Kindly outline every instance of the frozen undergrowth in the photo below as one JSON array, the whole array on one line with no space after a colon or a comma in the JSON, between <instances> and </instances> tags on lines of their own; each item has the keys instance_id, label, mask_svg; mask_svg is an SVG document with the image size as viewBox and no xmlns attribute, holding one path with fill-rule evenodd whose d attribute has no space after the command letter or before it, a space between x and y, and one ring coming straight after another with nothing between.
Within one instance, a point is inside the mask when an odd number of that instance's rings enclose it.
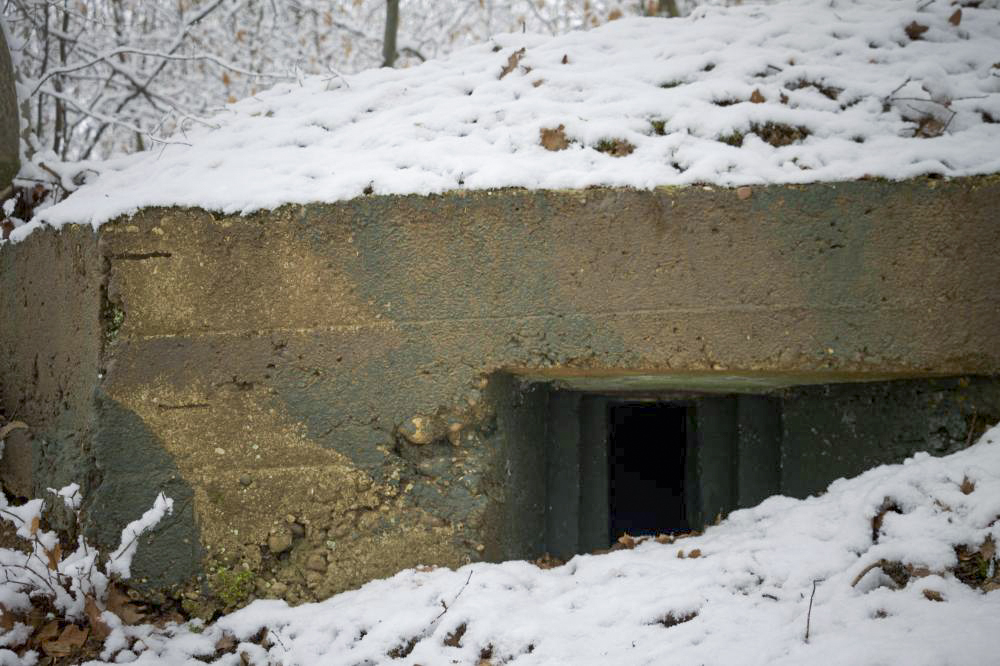
<instances>
[{"instance_id":1,"label":"frozen undergrowth","mask_svg":"<svg viewBox=\"0 0 1000 666\"><path fill-rule=\"evenodd\" d=\"M369 194L419 194L500 187L573 188L601 185L648 188L660 185L702 183L729 185L851 180L871 176L900 179L926 174L956 176L1000 172L1000 10L994 0L961 7L946 0L787 0L770 6L706 7L683 19L631 19L553 38L513 33L407 70L377 69L351 76L304 79L239 102L211 121L217 129L195 128L172 144L116 161L92 165L103 175L12 234L18 240L39 224L100 223L146 206L193 206L233 213L272 208L288 203L332 202Z\"/></svg>"},{"instance_id":2,"label":"frozen undergrowth","mask_svg":"<svg viewBox=\"0 0 1000 666\"><path fill-rule=\"evenodd\" d=\"M408 570L322 602L290 608L282 601L259 601L208 626L174 625L164 630L118 624L105 647L104 659L150 664L241 664L382 664L715 664L974 665L995 663L1000 650L1000 591L995 545L1000 541L1000 429L997 425L970 448L941 459L920 454L899 465L882 466L853 479L835 481L824 495L803 500L774 496L757 507L735 512L703 535L661 544L653 540L608 554L578 556L563 566L544 571L527 562L469 565L458 570L438 569ZM810 641L804 641L807 617L811 618ZM809 603L815 580L815 597L810 616Z\"/></svg>"},{"instance_id":3,"label":"frozen undergrowth","mask_svg":"<svg viewBox=\"0 0 1000 666\"><path fill-rule=\"evenodd\" d=\"M58 535L43 528L44 499L35 499L13 506L0 491L0 520L10 524L22 548L0 547L0 664L36 664L40 653L31 647L41 647L48 655L69 656L81 647L90 636L106 636L123 623L110 609L109 596L114 596L117 581L129 578L131 564L141 535L155 527L173 508L173 501L159 492L152 507L122 530L120 546L105 558L80 535L74 548L64 551ZM75 483L58 490L49 489L79 521L82 498L79 485Z\"/></svg>"}]
</instances>

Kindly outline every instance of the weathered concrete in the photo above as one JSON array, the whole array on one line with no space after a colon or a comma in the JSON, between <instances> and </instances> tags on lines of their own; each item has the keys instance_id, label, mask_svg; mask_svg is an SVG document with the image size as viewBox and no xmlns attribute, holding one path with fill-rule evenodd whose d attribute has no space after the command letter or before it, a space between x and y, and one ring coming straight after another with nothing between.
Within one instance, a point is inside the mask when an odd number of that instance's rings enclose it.
<instances>
[{"instance_id":1,"label":"weathered concrete","mask_svg":"<svg viewBox=\"0 0 1000 666\"><path fill-rule=\"evenodd\" d=\"M19 170L19 141L20 131L18 103L14 80L14 75L11 58L3 31L0 28L0 194L9 185Z\"/></svg>"},{"instance_id":2,"label":"weathered concrete","mask_svg":"<svg viewBox=\"0 0 1000 666\"><path fill-rule=\"evenodd\" d=\"M666 189L649 192L598 189L579 192L478 192L429 197L379 197L237 217L192 210L148 210L100 229L40 233L0 253L0 277L5 285L1 330L7 374L2 396L6 412L23 403L37 439L45 440L31 484L35 490L85 472L93 506L116 507L112 522L89 528L103 543L162 486L179 498L183 511L158 538L162 548L141 547L137 567L152 585L188 580L198 567L206 576L194 596L220 595L229 571L249 567L258 593L299 600L323 596L408 566L538 554L546 542L546 477L559 475L529 453L548 442L549 408L541 382L584 382L594 391L754 388L750 392L807 384L906 377L1000 374L1000 265L995 259L1000 180L980 178L949 182L927 181L758 188L747 201L728 190ZM808 441L780 450L782 466L809 469ZM705 484L702 496L724 508L760 490L711 499L719 484Z\"/></svg>"}]
</instances>

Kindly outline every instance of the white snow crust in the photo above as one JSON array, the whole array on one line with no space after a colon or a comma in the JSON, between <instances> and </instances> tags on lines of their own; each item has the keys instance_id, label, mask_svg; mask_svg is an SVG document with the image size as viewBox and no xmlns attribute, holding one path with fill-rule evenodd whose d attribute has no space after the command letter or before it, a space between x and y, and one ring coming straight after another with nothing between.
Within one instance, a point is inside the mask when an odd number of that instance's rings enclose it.
<instances>
[{"instance_id":1,"label":"white snow crust","mask_svg":"<svg viewBox=\"0 0 1000 666\"><path fill-rule=\"evenodd\" d=\"M166 497L161 491L157 496L152 507L148 510L138 519L129 523L122 531L120 546L109 556L107 571L109 575L116 574L127 580L131 575L130 567L138 546L138 540L141 535L154 527L167 515L173 512L173 499Z\"/></svg>"},{"instance_id":2,"label":"white snow crust","mask_svg":"<svg viewBox=\"0 0 1000 666\"><path fill-rule=\"evenodd\" d=\"M254 664L316 665L399 664L477 664L485 649L491 653L489 664L801 665L812 664L855 666L897 664L934 666L995 664L1000 653L1000 591L981 592L962 583L948 570L957 564L956 545L977 549L990 539L1000 544L1000 429L997 425L970 448L940 459L921 453L901 464L877 467L853 479L835 481L823 495L802 500L776 496L751 509L737 511L702 535L663 545L650 539L631 550L578 556L559 568L544 570L524 561L469 565L462 568L408 570L322 602L291 608L283 601L258 601L209 625L173 625L164 630L126 626L106 612L115 629L102 658L141 664L200 664L195 655L209 659L224 632L240 641L235 650L212 663L239 665L241 651ZM893 560L922 571L899 590L874 562ZM885 514L876 540L872 521L889 501L896 509ZM413 642L406 659L394 659L389 653ZM123 648L135 636L144 649L138 654ZM464 624L465 632L455 646L444 642ZM268 648L250 640L264 629ZM669 627L660 622L669 616L682 621ZM809 616L810 640L803 640Z\"/></svg>"},{"instance_id":3,"label":"white snow crust","mask_svg":"<svg viewBox=\"0 0 1000 666\"><path fill-rule=\"evenodd\" d=\"M788 0L775 4L701 8L689 17L618 20L591 31L548 37L512 33L409 69L373 69L354 75L303 79L238 102L210 120L213 127L197 127L154 150L95 165L101 176L13 233L15 241L40 224L101 223L148 206L193 206L230 213L247 213L291 203L334 202L367 194L426 194L465 189L524 188L581 188L598 185L649 188L661 185L705 183L725 186L850 180L868 177L902 179L927 174L958 176L1000 172L1000 12L995 1L963 8L955 26L955 6L946 0ZM759 138L768 123L802 130L789 145L772 145ZM540 144L541 130L561 127L570 146L549 151ZM619 158L597 149L616 139L630 143L635 150ZM525 51L507 75L500 74L520 48Z\"/></svg>"}]
</instances>

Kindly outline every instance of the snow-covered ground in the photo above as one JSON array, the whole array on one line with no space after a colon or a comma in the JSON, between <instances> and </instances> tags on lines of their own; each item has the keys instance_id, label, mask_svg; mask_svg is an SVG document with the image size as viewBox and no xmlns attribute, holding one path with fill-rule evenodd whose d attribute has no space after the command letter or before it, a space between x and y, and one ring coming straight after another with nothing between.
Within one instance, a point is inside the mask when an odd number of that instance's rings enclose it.
<instances>
[{"instance_id":1,"label":"snow-covered ground","mask_svg":"<svg viewBox=\"0 0 1000 666\"><path fill-rule=\"evenodd\" d=\"M426 193L502 187L569 188L604 185L646 188L667 184L709 183L723 185L833 181L873 177L900 179L925 174L955 176L1000 172L1000 8L991 0L960 8L948 0L786 0L770 6L704 7L685 19L623 19L594 30L554 38L512 33L407 70L376 69L349 76L332 75L283 85L230 106L224 113L151 151L94 166L104 174L12 235L18 240L40 223L100 223L149 205L197 206L227 212L248 212L292 203L331 202L374 193Z\"/></svg>"},{"instance_id":2,"label":"snow-covered ground","mask_svg":"<svg viewBox=\"0 0 1000 666\"><path fill-rule=\"evenodd\" d=\"M802 500L774 496L753 509L739 510L703 535L661 544L653 539L609 554L578 556L559 568L541 569L527 562L469 565L458 570L436 569L409 570L319 603L290 608L283 601L259 601L208 626L186 624L155 631L150 625L126 627L109 611L103 617L116 628L107 641L103 659L148 664L240 663L297 665L420 664L661 664L770 665L774 664L980 666L1000 663L1000 590L996 546L1000 541L1000 429L997 425L970 448L941 459L919 454L900 465L882 466L853 479L835 481L823 495Z\"/></svg>"}]
</instances>

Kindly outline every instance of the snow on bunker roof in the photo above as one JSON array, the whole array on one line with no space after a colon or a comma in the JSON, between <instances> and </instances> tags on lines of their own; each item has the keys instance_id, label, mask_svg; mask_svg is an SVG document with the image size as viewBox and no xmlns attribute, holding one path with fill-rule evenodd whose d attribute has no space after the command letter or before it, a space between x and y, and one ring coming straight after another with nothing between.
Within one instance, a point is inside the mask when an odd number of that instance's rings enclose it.
<instances>
[{"instance_id":1,"label":"snow on bunker roof","mask_svg":"<svg viewBox=\"0 0 1000 666\"><path fill-rule=\"evenodd\" d=\"M230 213L246 213L290 203L334 202L369 194L422 194L503 187L576 188L599 185L642 188L699 183L734 185L850 180L867 177L900 179L927 174L958 176L1000 172L1000 10L983 6L958 8L944 0L792 0L775 5L701 9L685 19L622 19L593 30L554 37L508 34L410 69L376 69L349 76L316 77L281 85L235 104L171 144L107 163L101 177L38 217L54 227L69 222L98 224L147 206L193 206ZM14 232L23 236L37 221Z\"/></svg>"}]
</instances>

